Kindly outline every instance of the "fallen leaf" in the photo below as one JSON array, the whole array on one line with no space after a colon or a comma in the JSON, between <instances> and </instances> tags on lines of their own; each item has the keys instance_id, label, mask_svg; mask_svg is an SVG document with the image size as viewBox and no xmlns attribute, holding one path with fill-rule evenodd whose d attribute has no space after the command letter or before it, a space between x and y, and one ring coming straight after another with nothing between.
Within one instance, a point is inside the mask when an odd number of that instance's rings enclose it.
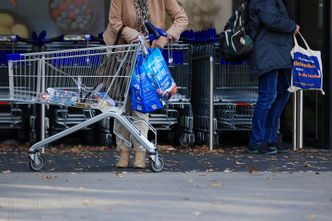
<instances>
[{"instance_id":1,"label":"fallen leaf","mask_svg":"<svg viewBox=\"0 0 332 221\"><path fill-rule=\"evenodd\" d=\"M91 205L92 203L93 202L88 199L87 199L83 201L85 202L82 203L82 205L87 206Z\"/></svg>"},{"instance_id":2,"label":"fallen leaf","mask_svg":"<svg viewBox=\"0 0 332 221\"><path fill-rule=\"evenodd\" d=\"M213 180L210 185L210 186L215 187L221 187L222 186L221 182L217 180Z\"/></svg>"},{"instance_id":3,"label":"fallen leaf","mask_svg":"<svg viewBox=\"0 0 332 221\"><path fill-rule=\"evenodd\" d=\"M46 179L56 179L58 177L56 176L46 176Z\"/></svg>"},{"instance_id":4,"label":"fallen leaf","mask_svg":"<svg viewBox=\"0 0 332 221\"><path fill-rule=\"evenodd\" d=\"M316 219L316 214L309 214L309 218L312 219Z\"/></svg>"},{"instance_id":5,"label":"fallen leaf","mask_svg":"<svg viewBox=\"0 0 332 221\"><path fill-rule=\"evenodd\" d=\"M127 175L128 173L124 171L120 172L116 172L116 176L118 176L122 178L123 177Z\"/></svg>"},{"instance_id":6,"label":"fallen leaf","mask_svg":"<svg viewBox=\"0 0 332 221\"><path fill-rule=\"evenodd\" d=\"M238 161L236 161L235 164L238 165L244 165L246 164Z\"/></svg>"},{"instance_id":7,"label":"fallen leaf","mask_svg":"<svg viewBox=\"0 0 332 221\"><path fill-rule=\"evenodd\" d=\"M259 171L255 168L251 168L249 171L249 173L255 173Z\"/></svg>"},{"instance_id":8,"label":"fallen leaf","mask_svg":"<svg viewBox=\"0 0 332 221\"><path fill-rule=\"evenodd\" d=\"M175 151L176 150L173 146L167 145L158 145L158 148L163 151Z\"/></svg>"},{"instance_id":9,"label":"fallen leaf","mask_svg":"<svg viewBox=\"0 0 332 221\"><path fill-rule=\"evenodd\" d=\"M223 171L226 173L231 173L232 171L232 170L228 168Z\"/></svg>"},{"instance_id":10,"label":"fallen leaf","mask_svg":"<svg viewBox=\"0 0 332 221\"><path fill-rule=\"evenodd\" d=\"M42 179L55 179L58 177L56 176L52 176L46 175L38 174L38 178L39 177Z\"/></svg>"},{"instance_id":11,"label":"fallen leaf","mask_svg":"<svg viewBox=\"0 0 332 221\"><path fill-rule=\"evenodd\" d=\"M289 162L285 164L295 166L295 163Z\"/></svg>"}]
</instances>

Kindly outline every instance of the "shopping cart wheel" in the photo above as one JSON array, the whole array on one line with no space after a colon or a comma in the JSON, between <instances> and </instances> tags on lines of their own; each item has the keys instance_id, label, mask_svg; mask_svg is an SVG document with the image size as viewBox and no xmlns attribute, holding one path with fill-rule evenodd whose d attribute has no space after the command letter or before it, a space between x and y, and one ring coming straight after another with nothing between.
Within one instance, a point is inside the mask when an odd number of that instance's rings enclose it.
<instances>
[{"instance_id":1,"label":"shopping cart wheel","mask_svg":"<svg viewBox=\"0 0 332 221\"><path fill-rule=\"evenodd\" d=\"M37 172L39 171L46 166L46 160L45 156L41 155L38 155L39 164L38 162L38 164L34 163L36 162L30 159L29 166L31 169L32 170Z\"/></svg>"},{"instance_id":2,"label":"shopping cart wheel","mask_svg":"<svg viewBox=\"0 0 332 221\"><path fill-rule=\"evenodd\" d=\"M152 171L158 173L162 171L164 166L165 161L163 156L160 154L158 154L159 165L155 165L157 164L152 160L150 158L150 166Z\"/></svg>"},{"instance_id":3,"label":"shopping cart wheel","mask_svg":"<svg viewBox=\"0 0 332 221\"><path fill-rule=\"evenodd\" d=\"M182 147L191 147L193 146L195 142L195 138L194 134L190 134L186 133L182 135L181 135L179 139L179 142Z\"/></svg>"},{"instance_id":4,"label":"shopping cart wheel","mask_svg":"<svg viewBox=\"0 0 332 221\"><path fill-rule=\"evenodd\" d=\"M197 132L195 138L196 136L196 143L197 145L201 145L205 144L204 141L204 133L201 132Z\"/></svg>"}]
</instances>

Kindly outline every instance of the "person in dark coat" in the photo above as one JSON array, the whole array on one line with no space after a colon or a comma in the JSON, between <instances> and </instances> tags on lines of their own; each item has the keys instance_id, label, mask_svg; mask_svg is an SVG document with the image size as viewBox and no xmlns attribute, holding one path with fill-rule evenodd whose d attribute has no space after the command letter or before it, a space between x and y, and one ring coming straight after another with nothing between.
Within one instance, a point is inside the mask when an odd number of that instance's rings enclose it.
<instances>
[{"instance_id":1,"label":"person in dark coat","mask_svg":"<svg viewBox=\"0 0 332 221\"><path fill-rule=\"evenodd\" d=\"M248 33L254 40L254 50L250 56L251 78L259 80L258 97L252 121L252 129L249 141L249 151L252 153L266 153L273 154L278 152L285 152L290 150L281 145L277 134L280 117L286 105L290 94L287 90L290 85L290 79L287 71L292 65L291 51L294 45L293 36L297 34L300 28L294 21L289 18L285 4L282 0L251 0L249 3L249 14Z\"/></svg>"}]
</instances>

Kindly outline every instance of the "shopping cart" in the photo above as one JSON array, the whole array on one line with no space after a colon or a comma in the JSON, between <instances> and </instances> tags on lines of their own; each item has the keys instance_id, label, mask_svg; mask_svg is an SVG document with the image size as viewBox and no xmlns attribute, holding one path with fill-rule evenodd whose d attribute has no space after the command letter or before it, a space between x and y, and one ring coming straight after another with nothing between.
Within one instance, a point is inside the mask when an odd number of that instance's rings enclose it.
<instances>
[{"instance_id":1,"label":"shopping cart","mask_svg":"<svg viewBox=\"0 0 332 221\"><path fill-rule=\"evenodd\" d=\"M0 35L0 132L4 132L7 136L9 131L18 134L18 140L23 142L27 140L27 136L34 137L35 131L32 129L34 128L33 121L34 116L32 115L33 105L29 105L10 102L9 97L9 91L8 68L8 60L7 55L14 53L25 53L32 52L35 48L35 43L33 39L24 39L16 35Z\"/></svg>"},{"instance_id":2,"label":"shopping cart","mask_svg":"<svg viewBox=\"0 0 332 221\"><path fill-rule=\"evenodd\" d=\"M198 143L205 143L208 141L209 127L209 99L210 91L209 84L210 78L209 73L213 71L214 116L213 123L214 145L219 146L220 133L226 131L249 131L251 128L251 120L253 115L254 109L258 94L258 81L250 81L249 68L248 62L227 62L218 54L219 44L214 42L194 44L193 65L193 90L192 100L194 111L194 126L197 136ZM210 56L213 58L213 69L211 70Z\"/></svg>"},{"instance_id":3,"label":"shopping cart","mask_svg":"<svg viewBox=\"0 0 332 221\"><path fill-rule=\"evenodd\" d=\"M132 137L138 140L147 151L150 161L151 171L158 172L162 171L164 164L164 160L161 154L158 153L156 146L156 131L149 123L124 115L132 73L135 65L137 56L144 48L144 42L136 42L128 45L111 46L49 52L45 52L15 55L9 62L9 73L10 99L16 102L48 104L82 108L88 108L100 110L100 114L74 126L49 137L31 146L28 152L30 160L30 168L35 171L41 170L46 164L46 160L41 150L48 144L93 124L106 118L113 117L119 121L130 133ZM137 126L138 123L146 124L154 134L155 138L155 143L153 143L143 136ZM105 63L109 64L107 69L101 69ZM131 140L123 140L129 145L131 145Z\"/></svg>"},{"instance_id":4,"label":"shopping cart","mask_svg":"<svg viewBox=\"0 0 332 221\"><path fill-rule=\"evenodd\" d=\"M168 110L167 115L165 114L168 118L166 118L165 125L168 122L176 124L176 127L171 129L178 129L179 141L180 145L185 147L192 146L195 142L195 138L193 130L193 113L191 101L191 94L192 64L192 49L191 45L181 42L175 42L166 47L163 51L164 57L168 64L171 73L177 85L177 93L169 100L168 107L164 112Z\"/></svg>"}]
</instances>

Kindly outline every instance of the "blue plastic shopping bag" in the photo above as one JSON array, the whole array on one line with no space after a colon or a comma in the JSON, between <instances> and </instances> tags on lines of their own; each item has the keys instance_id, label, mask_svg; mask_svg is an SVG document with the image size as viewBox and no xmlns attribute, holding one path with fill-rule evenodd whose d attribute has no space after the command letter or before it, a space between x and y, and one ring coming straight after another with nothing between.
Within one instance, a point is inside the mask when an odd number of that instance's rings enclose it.
<instances>
[{"instance_id":1,"label":"blue plastic shopping bag","mask_svg":"<svg viewBox=\"0 0 332 221\"><path fill-rule=\"evenodd\" d=\"M304 90L320 90L324 95L323 86L323 77L321 55L321 51L315 51L311 50L307 43L301 34L299 34L306 46L306 49L300 47L295 36L294 35L295 46L291 52L293 60L292 74L291 83L291 87L288 89L291 93L301 89Z\"/></svg>"},{"instance_id":2,"label":"blue plastic shopping bag","mask_svg":"<svg viewBox=\"0 0 332 221\"><path fill-rule=\"evenodd\" d=\"M162 103L156 91L155 85L153 84L151 80L148 76L144 65L143 64L144 60L142 56L143 55L139 55L132 78L130 90L131 100L131 106L132 110L138 111L144 113L149 113L159 109L162 109L164 105Z\"/></svg>"},{"instance_id":3,"label":"blue plastic shopping bag","mask_svg":"<svg viewBox=\"0 0 332 221\"><path fill-rule=\"evenodd\" d=\"M146 61L143 65L147 74L153 85L156 89L157 94L158 94L160 99L163 104L166 104L170 97L175 94L177 89L176 84L171 74L162 54L161 50L158 48L154 49L149 49L149 54L146 60Z\"/></svg>"},{"instance_id":4,"label":"blue plastic shopping bag","mask_svg":"<svg viewBox=\"0 0 332 221\"><path fill-rule=\"evenodd\" d=\"M136 64L132 74L132 78L130 86L130 91L131 105L131 109L138 111L143 111L145 110L143 104L143 103L140 92L140 87L141 89L140 82L139 69L142 57L140 54L137 59L137 64Z\"/></svg>"}]
</instances>

